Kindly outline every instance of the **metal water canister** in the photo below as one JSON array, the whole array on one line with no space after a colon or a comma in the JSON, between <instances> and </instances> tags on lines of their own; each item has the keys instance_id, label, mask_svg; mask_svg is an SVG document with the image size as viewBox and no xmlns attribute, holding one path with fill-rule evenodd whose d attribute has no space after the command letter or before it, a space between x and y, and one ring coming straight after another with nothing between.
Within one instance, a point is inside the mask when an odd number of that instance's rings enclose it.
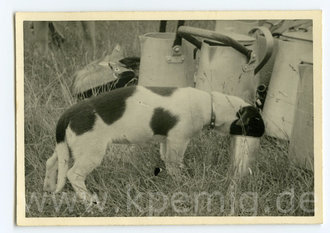
<instances>
[{"instance_id":1,"label":"metal water canister","mask_svg":"<svg viewBox=\"0 0 330 233\"><path fill-rule=\"evenodd\" d=\"M215 91L238 96L252 103L254 102L255 91L259 82L254 76L254 70L248 63L246 57L239 52L223 44L215 43L212 41L205 39L203 42L200 57L200 61L196 77L196 88L208 91L208 92ZM237 41L249 49L253 49L255 39L251 37L234 33L230 33L229 36Z\"/></svg>"},{"instance_id":2,"label":"metal water canister","mask_svg":"<svg viewBox=\"0 0 330 233\"><path fill-rule=\"evenodd\" d=\"M259 59L255 52L257 46L255 37L229 32L228 31L225 35L231 38L239 43L252 53L253 59L252 63L246 56L236 49L225 43L216 43L212 40L204 39L202 45L200 57L200 61L196 77L196 87L209 92L214 91L218 91L223 93L237 96L252 104L255 103L256 92L259 81L258 77L256 75L257 73L267 61L271 55L273 39L267 28L259 27L251 31L253 32L260 30L267 35L267 42L264 53L265 54L263 58ZM261 61L259 65L257 61Z\"/></svg>"},{"instance_id":3,"label":"metal water canister","mask_svg":"<svg viewBox=\"0 0 330 233\"><path fill-rule=\"evenodd\" d=\"M141 54L141 58L139 78L139 85L148 86L169 86L182 87L193 86L193 73L194 61L192 53L193 49L193 46L182 40L182 46L172 46L176 36L176 33L160 33L156 32L154 33L148 33L140 36Z\"/></svg>"},{"instance_id":4,"label":"metal water canister","mask_svg":"<svg viewBox=\"0 0 330 233\"><path fill-rule=\"evenodd\" d=\"M233 135L231 138L230 146L231 156L233 167L233 174L239 177L242 176L253 173L252 168L253 161L252 161L255 157L254 155L258 153L260 146L260 138L247 136L237 135Z\"/></svg>"},{"instance_id":5,"label":"metal water canister","mask_svg":"<svg viewBox=\"0 0 330 233\"><path fill-rule=\"evenodd\" d=\"M266 134L279 138L288 140L291 138L291 134L294 121L294 116L299 76L299 69L298 67L302 60L306 60L311 61L313 56L312 27L305 29L300 29L292 31L287 31L280 36L277 40L277 52L271 78L268 89L268 91L263 110L263 117L266 127Z\"/></svg>"},{"instance_id":6,"label":"metal water canister","mask_svg":"<svg viewBox=\"0 0 330 233\"><path fill-rule=\"evenodd\" d=\"M295 163L299 166L307 169L314 170L314 135L313 104L313 64L309 62L302 62L299 66L299 78L298 85L297 100L295 112L294 123L290 142L289 151L289 158Z\"/></svg>"},{"instance_id":7,"label":"metal water canister","mask_svg":"<svg viewBox=\"0 0 330 233\"><path fill-rule=\"evenodd\" d=\"M245 35L249 35L250 31L254 28L260 26L264 26L270 29L274 23L275 25L275 20L218 20L216 22L215 29L217 32L224 33L233 32ZM260 71L256 77L259 79L259 83L267 86L269 82L271 75L274 62L274 53L276 50L274 47L272 54L272 56L268 62L264 66ZM256 43L258 47L254 48L256 52L258 57L262 57L266 49L267 43L266 38L262 35L256 34Z\"/></svg>"}]
</instances>

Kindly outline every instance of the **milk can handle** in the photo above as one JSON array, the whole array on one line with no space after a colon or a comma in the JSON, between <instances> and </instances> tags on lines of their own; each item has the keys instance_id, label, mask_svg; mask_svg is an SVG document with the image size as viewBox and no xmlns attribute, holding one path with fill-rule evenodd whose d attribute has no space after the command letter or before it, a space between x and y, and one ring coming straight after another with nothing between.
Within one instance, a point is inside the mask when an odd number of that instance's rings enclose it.
<instances>
[{"instance_id":1,"label":"milk can handle","mask_svg":"<svg viewBox=\"0 0 330 233\"><path fill-rule=\"evenodd\" d=\"M227 36L214 31L197 28L185 26L181 26L178 30L178 34L183 36L186 35L191 35L210 39L215 40L224 44L230 46L238 51L243 54L250 60L251 54L252 54L252 50L248 49L235 40Z\"/></svg>"},{"instance_id":2,"label":"milk can handle","mask_svg":"<svg viewBox=\"0 0 330 233\"><path fill-rule=\"evenodd\" d=\"M261 26L260 27L256 27L252 29L249 31L249 35L253 35L256 31L260 31L265 37L266 43L265 53L264 57L260 60L260 62L256 67L254 71L254 74L257 74L267 62L270 58L272 54L273 51L274 41L273 37L270 31L267 27Z\"/></svg>"},{"instance_id":3,"label":"milk can handle","mask_svg":"<svg viewBox=\"0 0 330 233\"><path fill-rule=\"evenodd\" d=\"M174 48L176 46L181 46L182 44L182 37L176 33L175 39L172 46ZM179 27L183 26L185 21L183 20L179 20L177 26L177 31Z\"/></svg>"}]
</instances>

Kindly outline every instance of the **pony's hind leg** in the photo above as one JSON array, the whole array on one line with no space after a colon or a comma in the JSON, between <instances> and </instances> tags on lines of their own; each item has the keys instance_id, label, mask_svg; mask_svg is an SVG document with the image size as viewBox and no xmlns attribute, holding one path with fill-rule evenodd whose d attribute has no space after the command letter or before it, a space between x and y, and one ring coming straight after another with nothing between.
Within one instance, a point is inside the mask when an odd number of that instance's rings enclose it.
<instances>
[{"instance_id":1,"label":"pony's hind leg","mask_svg":"<svg viewBox=\"0 0 330 233\"><path fill-rule=\"evenodd\" d=\"M106 144L101 147L89 144L89 148L84 147L84 150L80 150L79 156L76 156L76 159L72 168L68 170L67 176L73 188L80 199L85 200L90 200L91 194L86 187L85 182L87 175L91 173L94 169L100 165L102 161L106 151Z\"/></svg>"}]
</instances>

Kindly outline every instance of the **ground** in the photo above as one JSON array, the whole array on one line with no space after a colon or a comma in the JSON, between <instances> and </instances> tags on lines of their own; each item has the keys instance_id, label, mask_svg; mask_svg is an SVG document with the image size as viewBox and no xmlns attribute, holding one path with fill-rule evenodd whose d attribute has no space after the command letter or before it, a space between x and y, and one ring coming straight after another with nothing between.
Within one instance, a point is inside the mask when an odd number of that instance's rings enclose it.
<instances>
[{"instance_id":1,"label":"ground","mask_svg":"<svg viewBox=\"0 0 330 233\"><path fill-rule=\"evenodd\" d=\"M75 200L72 188L68 182L60 195L47 194L42 191L46 160L50 157L55 146L55 124L66 108L76 102L70 91L73 73L89 63L81 46L79 31L74 23L63 23L67 40L61 49L52 49L48 57L41 57L34 53L28 36L25 37L24 52L25 150L25 166L26 198L27 207L26 216L30 217L47 216L147 216L154 215L165 216L186 215L227 216L257 215L262 216L297 216L314 215L313 204L314 176L312 172L297 167L288 160L288 142L265 136L261 138L261 148L254 161L251 174L242 179L233 179L230 172L229 137L218 136L213 132L206 130L194 139L189 145L185 155L185 167L180 181L174 181L163 171L157 178L153 174L155 166L161 164L157 144L134 146L119 146L111 149L101 165L87 179L87 187L98 195L100 202L99 206L89 207L89 203L82 203ZM97 58L111 52L117 42L123 47L127 56L139 56L139 44L138 35L148 32L158 31L160 21L99 22L96 26L97 36ZM210 29L214 27L214 21L205 21L201 22L189 22L187 24ZM175 22L170 22L168 31L174 31ZM26 32L29 26L25 25Z\"/></svg>"}]
</instances>

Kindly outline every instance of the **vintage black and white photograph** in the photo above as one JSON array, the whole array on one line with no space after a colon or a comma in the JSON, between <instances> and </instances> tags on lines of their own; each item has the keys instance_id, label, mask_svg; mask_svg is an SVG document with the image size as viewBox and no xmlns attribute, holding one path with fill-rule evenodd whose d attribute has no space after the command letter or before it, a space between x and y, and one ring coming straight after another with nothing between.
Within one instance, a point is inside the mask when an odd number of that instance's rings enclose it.
<instances>
[{"instance_id":1,"label":"vintage black and white photograph","mask_svg":"<svg viewBox=\"0 0 330 233\"><path fill-rule=\"evenodd\" d=\"M271 223L274 216L276 223L294 223L296 217L299 223L320 223L322 217L321 154L320 105L321 77L320 62L320 12L310 10L305 14L288 11L281 17L274 13L263 12L262 17L237 17L232 19L211 18L206 11L195 19L184 13L170 17L154 14L150 18L126 14L121 17L112 17L112 12L104 13L99 18L95 12L89 17L68 17L59 13L37 14L22 13L16 15L17 35L17 73L17 148L17 213L23 225L33 219L33 226L48 220L54 225L87 224L84 220L103 219L99 224L121 224L110 222L117 216L124 222L126 217L136 217L132 224L161 224L164 218L167 224L178 224L181 219L168 217L188 217L189 223L222 224L224 217L230 217L232 223ZM239 222L242 216L255 218ZM262 221L259 217L270 217Z\"/></svg>"}]
</instances>

